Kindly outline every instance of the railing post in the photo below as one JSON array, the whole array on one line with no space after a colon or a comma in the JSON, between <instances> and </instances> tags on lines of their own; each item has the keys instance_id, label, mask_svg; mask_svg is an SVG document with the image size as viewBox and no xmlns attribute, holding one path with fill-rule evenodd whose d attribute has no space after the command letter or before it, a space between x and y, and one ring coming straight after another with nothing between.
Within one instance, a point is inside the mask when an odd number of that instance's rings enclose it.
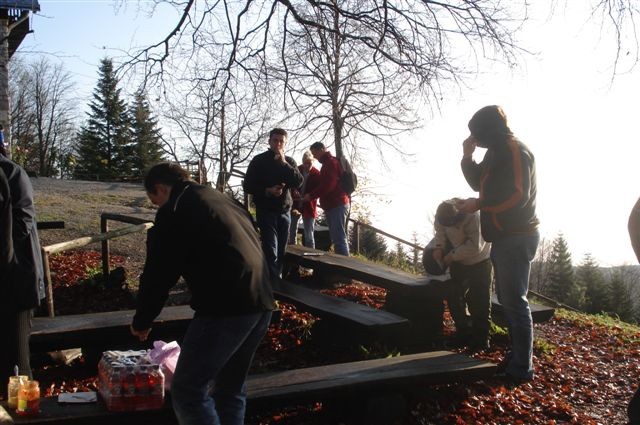
<instances>
[{"instance_id":1,"label":"railing post","mask_svg":"<svg viewBox=\"0 0 640 425\"><path fill-rule=\"evenodd\" d=\"M101 243L102 265L102 271L103 279L106 283L108 279L110 271L109 268L109 240L105 238ZM108 231L108 219L101 215L101 233L103 234Z\"/></svg>"},{"instance_id":2,"label":"railing post","mask_svg":"<svg viewBox=\"0 0 640 425\"><path fill-rule=\"evenodd\" d=\"M356 254L360 254L360 228L359 221L354 221L354 236L355 241L354 242L355 248L355 252Z\"/></svg>"},{"instance_id":3,"label":"railing post","mask_svg":"<svg viewBox=\"0 0 640 425\"><path fill-rule=\"evenodd\" d=\"M43 263L44 276L43 276L45 284L45 297L47 305L48 317L55 317L54 306L51 275L50 271L49 254L44 248L41 248L42 259Z\"/></svg>"}]
</instances>

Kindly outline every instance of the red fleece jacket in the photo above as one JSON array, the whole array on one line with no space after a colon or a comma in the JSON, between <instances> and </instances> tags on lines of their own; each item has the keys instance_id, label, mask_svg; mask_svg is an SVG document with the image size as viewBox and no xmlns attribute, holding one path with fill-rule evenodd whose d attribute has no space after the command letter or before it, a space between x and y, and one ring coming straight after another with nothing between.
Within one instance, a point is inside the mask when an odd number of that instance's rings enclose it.
<instances>
[{"instance_id":1,"label":"red fleece jacket","mask_svg":"<svg viewBox=\"0 0 640 425\"><path fill-rule=\"evenodd\" d=\"M321 207L326 211L342 205L349 204L349 199L345 192L341 189L338 183L340 177L343 171L339 161L327 151L319 160L322 165L320 172L320 178L318 184L314 190L308 194L313 198L319 198Z\"/></svg>"}]
</instances>

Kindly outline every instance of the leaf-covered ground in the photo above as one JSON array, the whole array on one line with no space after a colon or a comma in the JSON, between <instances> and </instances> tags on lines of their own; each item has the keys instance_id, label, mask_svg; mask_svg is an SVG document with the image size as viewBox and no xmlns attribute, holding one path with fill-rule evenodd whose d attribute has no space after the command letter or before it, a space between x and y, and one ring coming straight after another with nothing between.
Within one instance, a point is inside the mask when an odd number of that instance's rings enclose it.
<instances>
[{"instance_id":1,"label":"leaf-covered ground","mask_svg":"<svg viewBox=\"0 0 640 425\"><path fill-rule=\"evenodd\" d=\"M640 328L600 316L591 316L560 311L550 322L536 325L535 359L536 378L533 382L511 387L496 379L470 384L452 384L422 388L409 397L409 410L395 423L411 425L442 424L599 424L606 425L626 423L626 405L636 387L640 369ZM329 351L309 340L311 325L318 319L283 302L280 306L282 316L280 322L271 328L256 356L253 372L298 368L322 364L357 360L386 352L355 347L351 350ZM114 309L111 304L116 293L128 293L125 288L118 286L107 288L90 280L100 262L97 253L79 253L53 257L52 264L56 288L83 288L67 296L56 296L57 310L68 311L68 304L78 305L77 296L94 309ZM352 420L321 403L279 408L270 412L252 412L246 422L251 425L284 424L353 424ZM34 372L49 396L63 391L77 391L95 388L95 365L88 365L81 359L70 366L44 365ZM384 302L385 290L356 283L322 291L379 308ZM496 334L493 339L491 349L485 352L466 354L498 363L502 358L507 345L506 337ZM446 334L453 331L451 321L445 320ZM95 296L102 291L115 291L105 296ZM126 294L117 302L130 302ZM112 266L120 265L120 259L116 258Z\"/></svg>"}]
</instances>

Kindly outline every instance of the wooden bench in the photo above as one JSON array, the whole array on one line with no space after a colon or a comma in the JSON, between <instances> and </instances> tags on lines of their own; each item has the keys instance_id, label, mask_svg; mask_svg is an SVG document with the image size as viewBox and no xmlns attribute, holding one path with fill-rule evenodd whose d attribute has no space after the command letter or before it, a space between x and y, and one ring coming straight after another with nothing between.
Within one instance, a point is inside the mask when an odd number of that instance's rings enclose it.
<instances>
[{"instance_id":1,"label":"wooden bench","mask_svg":"<svg viewBox=\"0 0 640 425\"><path fill-rule=\"evenodd\" d=\"M90 346L99 348L114 349L123 345L131 347L137 343L137 339L130 334L130 325L136 310L117 311L50 317L37 317L33 319L30 342L31 351L40 352L60 349ZM188 305L165 307L152 325L153 330L151 336L154 340L161 339L173 339L184 334L194 312Z\"/></svg>"},{"instance_id":2,"label":"wooden bench","mask_svg":"<svg viewBox=\"0 0 640 425\"><path fill-rule=\"evenodd\" d=\"M286 260L304 267L313 268L314 272L338 274L347 278L355 279L374 286L378 286L397 293L404 294L409 297L420 296L429 289L429 281L427 277L418 276L384 265L352 257L348 257L304 247L299 245L289 245L287 249ZM555 309L551 307L530 303L533 320L536 323L547 321L553 316ZM494 295L492 299L493 312L498 315L502 315L504 310Z\"/></svg>"},{"instance_id":3,"label":"wooden bench","mask_svg":"<svg viewBox=\"0 0 640 425\"><path fill-rule=\"evenodd\" d=\"M314 272L339 274L348 278L356 279L372 285L382 287L389 290L409 291L418 288L422 288L429 284L426 277L421 277L384 265L352 257L348 257L328 252L313 249L298 245L288 245L285 260L289 261L304 267L312 268Z\"/></svg>"},{"instance_id":4,"label":"wooden bench","mask_svg":"<svg viewBox=\"0 0 640 425\"><path fill-rule=\"evenodd\" d=\"M426 385L449 383L455 381L474 381L489 378L495 373L496 365L447 351L439 351L292 370L250 376L247 381L248 391L248 405L250 409L267 405L284 404L288 402L325 401L348 398L363 398L395 393L404 394L418 391ZM41 414L34 418L22 418L11 412L0 410L0 424L38 424L59 425L75 423L96 425L116 423L120 425L150 423L156 424L169 423L173 420L170 403L165 403L164 409L133 412L108 412L102 403L78 405L59 405L54 398L42 398L41 403ZM6 409L6 401L1 406Z\"/></svg>"},{"instance_id":5,"label":"wooden bench","mask_svg":"<svg viewBox=\"0 0 640 425\"><path fill-rule=\"evenodd\" d=\"M328 295L286 281L280 280L273 283L274 296L278 299L291 303L311 313L328 320L329 331L333 330L333 335L338 327L341 335L348 339L353 337L372 338L380 338L385 340L408 330L410 325L409 320L392 313L352 302L341 298ZM322 338L316 334L317 328L311 334Z\"/></svg>"},{"instance_id":6,"label":"wooden bench","mask_svg":"<svg viewBox=\"0 0 640 425\"><path fill-rule=\"evenodd\" d=\"M43 352L68 348L83 347L91 347L97 349L114 349L120 347L144 347L130 333L130 325L136 310L117 311L49 317L37 317L33 319L30 342L32 352ZM409 326L409 321L392 313L372 308L335 297L330 296L283 281L274 286L274 292L278 299L290 302L312 313L329 320L332 324L339 320L345 334L363 333L363 337L393 335ZM181 337L185 332L194 312L188 305L164 307L152 326L153 330L151 336L155 340L159 339L170 340Z\"/></svg>"}]
</instances>

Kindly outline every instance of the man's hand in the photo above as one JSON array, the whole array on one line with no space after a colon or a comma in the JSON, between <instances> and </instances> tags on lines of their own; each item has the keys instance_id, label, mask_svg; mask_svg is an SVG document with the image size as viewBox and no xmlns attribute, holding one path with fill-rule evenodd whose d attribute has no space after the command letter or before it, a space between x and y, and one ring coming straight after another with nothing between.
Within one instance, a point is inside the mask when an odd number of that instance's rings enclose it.
<instances>
[{"instance_id":1,"label":"man's hand","mask_svg":"<svg viewBox=\"0 0 640 425\"><path fill-rule=\"evenodd\" d=\"M471 157L477 145L477 140L474 136L469 136L468 138L463 141L463 156L466 157Z\"/></svg>"},{"instance_id":2,"label":"man's hand","mask_svg":"<svg viewBox=\"0 0 640 425\"><path fill-rule=\"evenodd\" d=\"M466 213L473 213L479 209L478 202L478 198L468 198L468 199L458 202L456 205L457 209Z\"/></svg>"},{"instance_id":3,"label":"man's hand","mask_svg":"<svg viewBox=\"0 0 640 425\"><path fill-rule=\"evenodd\" d=\"M280 183L271 187L267 187L265 190L266 194L275 197L279 197L282 195L285 186L284 183Z\"/></svg>"},{"instance_id":4,"label":"man's hand","mask_svg":"<svg viewBox=\"0 0 640 425\"><path fill-rule=\"evenodd\" d=\"M275 159L283 163L286 163L285 155L283 149L278 149L280 150L276 151Z\"/></svg>"},{"instance_id":5,"label":"man's hand","mask_svg":"<svg viewBox=\"0 0 640 425\"><path fill-rule=\"evenodd\" d=\"M140 341L146 341L151 330L151 328L139 331L134 329L132 325L130 325L130 330L132 335L138 337Z\"/></svg>"},{"instance_id":6,"label":"man's hand","mask_svg":"<svg viewBox=\"0 0 640 425\"><path fill-rule=\"evenodd\" d=\"M441 248L437 248L433 250L432 254L433 260L437 261L438 262L442 262L443 256L443 251Z\"/></svg>"}]
</instances>

